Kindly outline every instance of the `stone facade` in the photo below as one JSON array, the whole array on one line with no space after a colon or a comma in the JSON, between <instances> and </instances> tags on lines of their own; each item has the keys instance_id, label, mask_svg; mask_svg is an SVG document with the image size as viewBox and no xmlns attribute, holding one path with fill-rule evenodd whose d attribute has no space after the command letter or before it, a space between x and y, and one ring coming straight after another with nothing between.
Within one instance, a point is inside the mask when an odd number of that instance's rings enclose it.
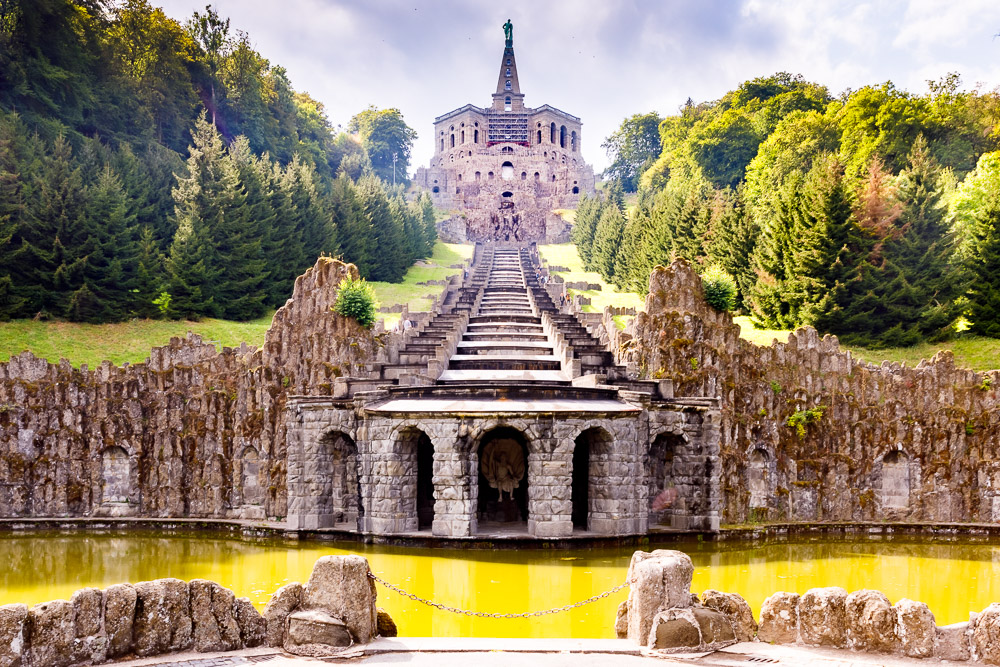
<instances>
[{"instance_id":1,"label":"stone facade","mask_svg":"<svg viewBox=\"0 0 1000 667\"><path fill-rule=\"evenodd\" d=\"M575 207L581 193L593 192L595 184L593 169L585 162L581 153L582 119L546 104L537 108L524 107L512 43L508 43L503 52L497 86L491 106L479 107L469 104L436 118L434 122L435 153L428 167L416 170L415 183L429 191L435 204L440 208L460 210L461 216L445 236L456 241L538 241L564 239L566 226L549 214L554 209Z\"/></svg>"},{"instance_id":2,"label":"stone facade","mask_svg":"<svg viewBox=\"0 0 1000 667\"><path fill-rule=\"evenodd\" d=\"M692 396L721 397L722 418L720 483L724 523L740 523L749 519L777 521L829 521L1000 522L1000 371L978 373L956 367L949 351L911 368L886 362L879 366L866 363L841 350L835 337L819 337L813 328L798 329L787 342L761 347L741 339L730 315L715 311L704 302L699 278L685 262L653 270L645 309L624 332L619 332L608 317L594 326L638 376L671 379L677 392Z\"/></svg>"}]
</instances>

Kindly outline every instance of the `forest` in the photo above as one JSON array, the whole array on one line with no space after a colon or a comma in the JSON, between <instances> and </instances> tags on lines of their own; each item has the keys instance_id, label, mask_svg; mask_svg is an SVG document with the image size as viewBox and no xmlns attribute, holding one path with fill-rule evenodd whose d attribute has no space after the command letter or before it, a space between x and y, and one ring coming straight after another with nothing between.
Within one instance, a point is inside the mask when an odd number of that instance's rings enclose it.
<instances>
[{"instance_id":1,"label":"forest","mask_svg":"<svg viewBox=\"0 0 1000 667\"><path fill-rule=\"evenodd\" d=\"M878 349L946 339L959 329L994 338L1000 334L1000 94L962 87L957 73L929 82L926 94L909 93L889 83L833 94L824 86L788 73L748 80L716 101L697 104L690 100L675 115L635 114L603 143L612 163L604 175L611 180L601 194L581 201L572 235L587 266L620 288L644 293L651 268L684 257L702 271L728 277L736 288L735 307L763 328L785 329L807 324L839 336L843 343Z\"/></svg>"},{"instance_id":2,"label":"forest","mask_svg":"<svg viewBox=\"0 0 1000 667\"><path fill-rule=\"evenodd\" d=\"M399 156L395 170L405 178L415 134L397 109L360 109L341 132L334 129L320 102L293 88L286 71L256 51L250 38L209 6L181 25L145 0L0 0L0 319L31 318L111 323L137 317L253 319L290 297L293 280L325 253L355 263L364 278L398 282L414 260L430 255L436 235L430 198L406 201L402 184L393 186L392 154Z\"/></svg>"}]
</instances>

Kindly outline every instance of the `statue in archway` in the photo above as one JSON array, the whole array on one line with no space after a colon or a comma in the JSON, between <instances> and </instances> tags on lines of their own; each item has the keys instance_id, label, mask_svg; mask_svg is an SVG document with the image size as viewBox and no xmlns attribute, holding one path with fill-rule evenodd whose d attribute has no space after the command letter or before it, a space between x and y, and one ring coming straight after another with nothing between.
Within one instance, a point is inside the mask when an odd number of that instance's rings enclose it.
<instances>
[{"instance_id":1,"label":"statue in archway","mask_svg":"<svg viewBox=\"0 0 1000 667\"><path fill-rule=\"evenodd\" d=\"M507 46L512 46L512 34L513 28L512 23L509 18L506 23L502 27L505 34L505 38Z\"/></svg>"},{"instance_id":2,"label":"statue in archway","mask_svg":"<svg viewBox=\"0 0 1000 667\"><path fill-rule=\"evenodd\" d=\"M525 475L525 462L522 447L517 441L507 438L502 438L489 442L483 450L481 461L481 470L489 485L499 491L501 501L505 491L513 500L513 490L517 488Z\"/></svg>"}]
</instances>

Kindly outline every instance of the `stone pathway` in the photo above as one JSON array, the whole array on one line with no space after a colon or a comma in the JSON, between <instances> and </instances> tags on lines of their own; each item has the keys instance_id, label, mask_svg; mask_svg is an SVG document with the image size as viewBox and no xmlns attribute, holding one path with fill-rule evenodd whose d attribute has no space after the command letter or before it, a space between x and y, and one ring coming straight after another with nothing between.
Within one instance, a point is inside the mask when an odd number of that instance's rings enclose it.
<instances>
[{"instance_id":1,"label":"stone pathway","mask_svg":"<svg viewBox=\"0 0 1000 667\"><path fill-rule=\"evenodd\" d=\"M774 645L754 642L738 644L716 652L696 654L648 654L625 640L557 639L425 638L379 639L365 646L348 649L338 657L320 659L291 656L272 649L254 649L226 654L206 654L184 653L116 663L119 667L144 667L149 665L187 667L227 667L239 665L263 665L267 667L288 667L324 664L403 665L414 667L504 667L511 665L527 665L543 667L638 667L645 665L689 665L693 667L752 667L756 665L778 665L788 667L900 667L933 666L954 663L857 653L846 650Z\"/></svg>"}]
</instances>

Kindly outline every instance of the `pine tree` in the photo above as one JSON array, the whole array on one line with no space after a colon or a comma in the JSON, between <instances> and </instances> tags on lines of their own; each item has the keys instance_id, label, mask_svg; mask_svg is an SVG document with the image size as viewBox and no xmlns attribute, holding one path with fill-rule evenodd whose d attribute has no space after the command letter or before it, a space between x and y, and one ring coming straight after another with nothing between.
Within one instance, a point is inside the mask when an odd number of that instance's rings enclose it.
<instances>
[{"instance_id":1,"label":"pine tree","mask_svg":"<svg viewBox=\"0 0 1000 667\"><path fill-rule=\"evenodd\" d=\"M755 224L742 202L742 197L729 191L719 191L713 203L706 253L709 263L721 267L735 279L738 290L736 305L737 310L747 311L750 307L750 292L756 279L752 259L759 234Z\"/></svg>"},{"instance_id":2,"label":"pine tree","mask_svg":"<svg viewBox=\"0 0 1000 667\"><path fill-rule=\"evenodd\" d=\"M0 320L5 320L22 314L25 303L10 275L18 246L19 234L24 209L22 172L15 146L18 132L23 130L16 117L8 118L0 114Z\"/></svg>"},{"instance_id":3,"label":"pine tree","mask_svg":"<svg viewBox=\"0 0 1000 667\"><path fill-rule=\"evenodd\" d=\"M295 278L300 274L299 267L305 266L307 262L302 238L297 227L297 216L291 197L291 192L286 171L281 166L266 159L261 159L257 164L262 181L265 185L269 207L274 216L272 226L264 231L264 254L268 263L269 286L268 299L272 307L277 307L284 303L291 295Z\"/></svg>"},{"instance_id":4,"label":"pine tree","mask_svg":"<svg viewBox=\"0 0 1000 667\"><path fill-rule=\"evenodd\" d=\"M357 195L364 215L373 232L374 248L372 268L370 276L373 281L399 282L408 267L403 230L399 225L399 221L393 217L383 183L377 176L367 175L357 182Z\"/></svg>"},{"instance_id":5,"label":"pine tree","mask_svg":"<svg viewBox=\"0 0 1000 667\"><path fill-rule=\"evenodd\" d=\"M165 290L166 282L164 259L151 227L145 225L139 233L138 250L135 281L130 300L131 309L137 317L155 319L161 318L163 314L154 302L161 294Z\"/></svg>"},{"instance_id":6,"label":"pine tree","mask_svg":"<svg viewBox=\"0 0 1000 667\"><path fill-rule=\"evenodd\" d=\"M333 215L338 231L338 236L341 242L342 254L346 261L355 264L363 278L371 278L374 269L375 247L374 233L368 218L365 214L353 183L347 176L342 174L334 181L330 198Z\"/></svg>"},{"instance_id":7,"label":"pine tree","mask_svg":"<svg viewBox=\"0 0 1000 667\"><path fill-rule=\"evenodd\" d=\"M593 247L591 253L591 264L595 270L599 272L603 279L609 282L613 281L615 277L615 262L620 249L625 226L625 219L620 208L610 199L603 207L595 231Z\"/></svg>"},{"instance_id":8,"label":"pine tree","mask_svg":"<svg viewBox=\"0 0 1000 667\"><path fill-rule=\"evenodd\" d=\"M427 192L424 192L419 200L420 212L423 229L423 244L425 256L430 256L433 252L438 237L436 223L436 215L432 200Z\"/></svg>"},{"instance_id":9,"label":"pine tree","mask_svg":"<svg viewBox=\"0 0 1000 667\"><path fill-rule=\"evenodd\" d=\"M968 293L969 305L969 317L972 323L971 329L974 333L994 338L1000 338L1000 203L995 198L985 208L979 211L972 230L972 251L969 269L972 279Z\"/></svg>"},{"instance_id":10,"label":"pine tree","mask_svg":"<svg viewBox=\"0 0 1000 667\"><path fill-rule=\"evenodd\" d=\"M571 240L575 243L584 266L589 266L591 258L591 251L597 222L600 216L601 201L598 196L592 197L585 194L580 197L575 216L575 221L571 231Z\"/></svg>"}]
</instances>

